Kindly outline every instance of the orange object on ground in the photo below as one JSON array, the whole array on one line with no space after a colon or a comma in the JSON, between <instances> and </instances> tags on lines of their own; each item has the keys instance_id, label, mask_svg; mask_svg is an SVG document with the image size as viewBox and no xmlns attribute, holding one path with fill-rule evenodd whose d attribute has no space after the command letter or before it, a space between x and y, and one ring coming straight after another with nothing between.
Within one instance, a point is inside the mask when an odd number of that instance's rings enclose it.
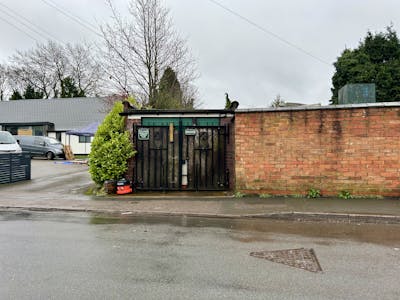
<instances>
[{"instance_id":1,"label":"orange object on ground","mask_svg":"<svg viewBox=\"0 0 400 300\"><path fill-rule=\"evenodd\" d=\"M132 193L132 187L131 189L130 185L126 185L122 186L117 186L117 194L125 194Z\"/></svg>"}]
</instances>

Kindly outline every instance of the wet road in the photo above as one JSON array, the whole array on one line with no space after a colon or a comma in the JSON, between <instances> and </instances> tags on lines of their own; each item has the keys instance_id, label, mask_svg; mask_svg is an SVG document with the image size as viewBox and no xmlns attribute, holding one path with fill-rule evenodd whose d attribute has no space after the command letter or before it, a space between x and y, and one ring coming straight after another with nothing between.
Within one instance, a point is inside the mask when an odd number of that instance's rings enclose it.
<instances>
[{"instance_id":1,"label":"wet road","mask_svg":"<svg viewBox=\"0 0 400 300\"><path fill-rule=\"evenodd\" d=\"M133 218L129 217L109 218L79 214L2 212L0 218L0 299L218 299L400 299L400 255L400 225L358 225L274 222L258 220L223 220L180 217L170 218ZM249 256L252 251L291 249L300 247L314 248L324 273L313 273Z\"/></svg>"}]
</instances>

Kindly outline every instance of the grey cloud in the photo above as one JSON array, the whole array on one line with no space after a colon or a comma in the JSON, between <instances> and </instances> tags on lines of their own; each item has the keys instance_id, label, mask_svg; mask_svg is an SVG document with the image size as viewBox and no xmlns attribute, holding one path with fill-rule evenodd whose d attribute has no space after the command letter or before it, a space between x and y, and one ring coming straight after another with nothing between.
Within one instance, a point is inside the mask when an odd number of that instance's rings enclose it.
<instances>
[{"instance_id":1,"label":"grey cloud","mask_svg":"<svg viewBox=\"0 0 400 300\"><path fill-rule=\"evenodd\" d=\"M400 2L396 0L351 0L297 0L217 0L223 4L269 30L329 63L326 65L306 55L223 10L207 0L164 0L169 7L177 29L188 40L188 44L197 60L201 77L197 81L203 106L209 108L224 106L224 94L227 90L233 97L240 101L242 107L260 107L268 105L278 93L286 100L308 103L321 102L326 105L330 96L331 79L334 70L331 64L335 61L345 46L354 48L365 35L367 30L380 31L392 22L396 31L400 27ZM34 22L57 36L64 42L68 42L98 39L94 34L46 5L42 1L4 0L3 2ZM52 0L92 23L104 23L110 16L103 1L95 0ZM27 49L36 43L26 36L0 20L2 42L0 46L0 62L4 60L17 49ZM126 0L114 0L115 5L124 12L126 7ZM0 17L7 18L1 12Z\"/></svg>"}]
</instances>

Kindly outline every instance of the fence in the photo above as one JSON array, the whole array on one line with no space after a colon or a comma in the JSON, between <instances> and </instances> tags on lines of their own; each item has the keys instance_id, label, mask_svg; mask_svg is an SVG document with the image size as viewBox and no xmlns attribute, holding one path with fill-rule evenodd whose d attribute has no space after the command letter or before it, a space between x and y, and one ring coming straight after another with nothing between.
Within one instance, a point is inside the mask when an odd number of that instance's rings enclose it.
<instances>
[{"instance_id":1,"label":"fence","mask_svg":"<svg viewBox=\"0 0 400 300\"><path fill-rule=\"evenodd\" d=\"M29 153L0 153L0 184L9 183L25 180L31 180L31 159Z\"/></svg>"}]
</instances>

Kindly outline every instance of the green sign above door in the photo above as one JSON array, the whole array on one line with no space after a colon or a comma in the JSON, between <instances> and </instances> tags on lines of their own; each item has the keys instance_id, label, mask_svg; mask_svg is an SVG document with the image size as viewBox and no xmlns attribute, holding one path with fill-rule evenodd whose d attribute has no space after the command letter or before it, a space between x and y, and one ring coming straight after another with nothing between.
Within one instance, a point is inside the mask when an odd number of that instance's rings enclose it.
<instances>
[{"instance_id":1,"label":"green sign above door","mask_svg":"<svg viewBox=\"0 0 400 300\"><path fill-rule=\"evenodd\" d=\"M219 118L215 117L195 117L197 118L185 117L180 118L178 117L169 117L171 118L163 117L143 117L141 126L168 126L172 123L175 126L179 126L179 122L180 120L183 127L194 126L220 126L220 122Z\"/></svg>"}]
</instances>

